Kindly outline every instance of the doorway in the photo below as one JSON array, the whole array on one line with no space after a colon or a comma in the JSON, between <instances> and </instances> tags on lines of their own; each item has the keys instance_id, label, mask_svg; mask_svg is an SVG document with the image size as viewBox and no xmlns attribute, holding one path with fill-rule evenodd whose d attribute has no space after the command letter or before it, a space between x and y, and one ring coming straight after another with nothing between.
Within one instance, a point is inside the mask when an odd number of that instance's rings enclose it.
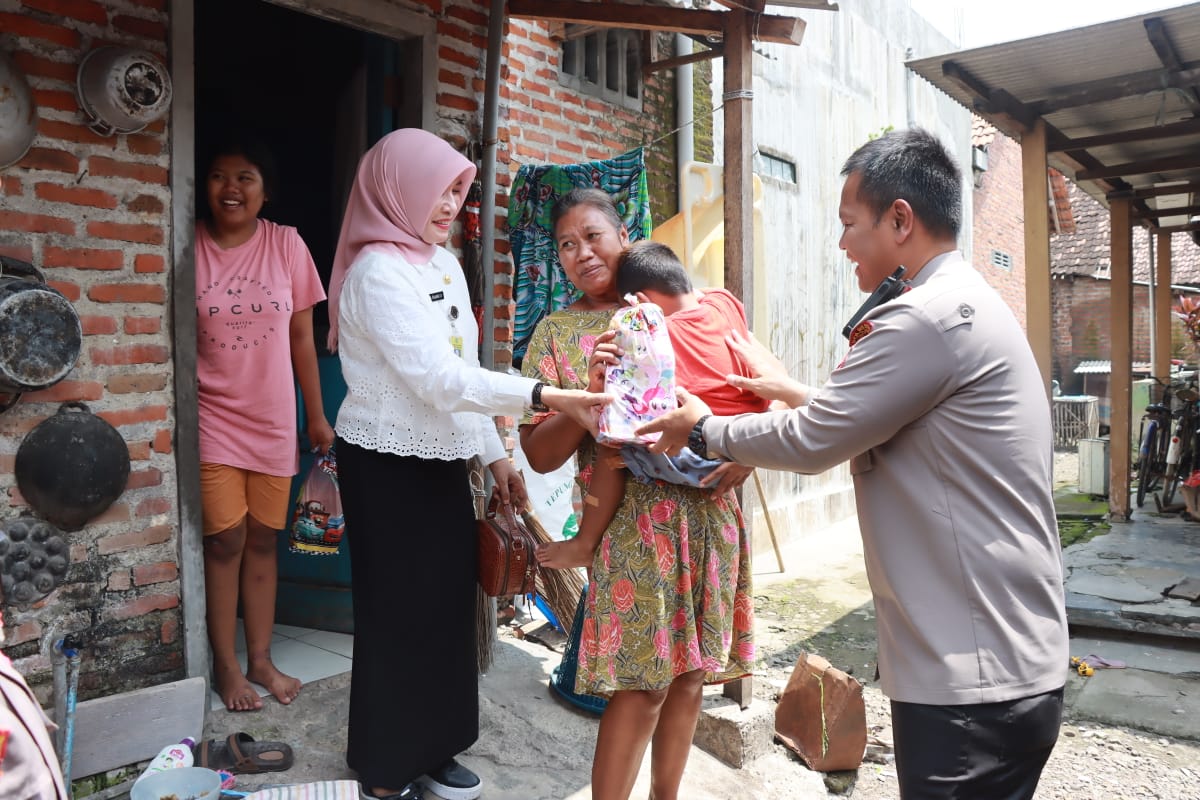
<instances>
[{"instance_id":1,"label":"doorway","mask_svg":"<svg viewBox=\"0 0 1200 800\"><path fill-rule=\"evenodd\" d=\"M397 40L260 0L207 0L195 4L195 140L198 213L204 214L203 180L211 148L232 136L247 136L267 144L276 161L278 187L261 215L275 222L296 227L312 253L326 288L328 283L344 206L359 158L379 137L398 127L421 126L421 76L420 39ZM327 313L324 302L313 311L319 349L324 347Z\"/></svg>"},{"instance_id":2,"label":"doorway","mask_svg":"<svg viewBox=\"0 0 1200 800\"><path fill-rule=\"evenodd\" d=\"M422 125L423 64L428 45L422 34L394 39L319 16L331 12L310 3L312 13L285 7L291 0L202 0L193 6L194 85L195 207L199 217L207 212L205 177L213 148L233 137L262 141L276 161L277 184L260 216L296 228L312 254L324 286L328 287L342 216L359 158L369 146L393 128ZM344 542L338 555L311 556L290 552L287 536L279 536L279 578L276 624L343 632L352 629L348 543ZM324 350L329 317L325 302L314 307L314 330L325 415L333 423L345 391L338 359ZM313 460L306 441L300 438L300 473L292 483L293 498Z\"/></svg>"}]
</instances>

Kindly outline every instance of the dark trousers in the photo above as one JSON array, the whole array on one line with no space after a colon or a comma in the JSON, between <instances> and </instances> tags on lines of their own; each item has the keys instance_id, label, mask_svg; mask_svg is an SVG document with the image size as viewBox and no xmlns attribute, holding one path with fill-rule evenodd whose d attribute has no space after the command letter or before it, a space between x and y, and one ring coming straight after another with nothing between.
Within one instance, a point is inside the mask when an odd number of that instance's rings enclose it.
<instances>
[{"instance_id":1,"label":"dark trousers","mask_svg":"<svg viewBox=\"0 0 1200 800\"><path fill-rule=\"evenodd\" d=\"M1056 742L1062 717L1063 689L1010 701L983 704L938 706L893 701L891 705L894 743L901 798L905 800L1029 800L1033 796L1043 768Z\"/></svg>"}]
</instances>

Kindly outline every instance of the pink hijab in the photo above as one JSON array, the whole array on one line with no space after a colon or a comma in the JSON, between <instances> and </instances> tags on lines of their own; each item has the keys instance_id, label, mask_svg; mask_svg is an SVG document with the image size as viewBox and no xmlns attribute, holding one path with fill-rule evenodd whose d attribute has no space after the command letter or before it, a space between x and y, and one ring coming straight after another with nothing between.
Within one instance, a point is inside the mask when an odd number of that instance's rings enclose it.
<instances>
[{"instance_id":1,"label":"pink hijab","mask_svg":"<svg viewBox=\"0 0 1200 800\"><path fill-rule=\"evenodd\" d=\"M460 179L469 185L477 171L475 165L438 136L420 129L401 129L385 135L362 157L347 205L335 255L329 289L329 351L337 352L339 298L349 269L361 252L368 247L396 248L410 263L425 264L433 257L436 246L424 241L421 234L431 218L435 205L447 188Z\"/></svg>"}]
</instances>

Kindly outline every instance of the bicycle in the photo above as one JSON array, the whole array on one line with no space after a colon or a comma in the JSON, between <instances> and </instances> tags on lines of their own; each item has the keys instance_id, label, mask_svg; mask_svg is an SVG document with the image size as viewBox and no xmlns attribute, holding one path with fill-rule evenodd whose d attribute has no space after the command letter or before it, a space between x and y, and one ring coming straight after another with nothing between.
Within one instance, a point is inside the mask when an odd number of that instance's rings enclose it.
<instances>
[{"instance_id":1,"label":"bicycle","mask_svg":"<svg viewBox=\"0 0 1200 800\"><path fill-rule=\"evenodd\" d=\"M1140 425L1138 439L1139 445L1137 471L1137 482L1136 501L1139 508L1143 506L1147 492L1152 491L1167 474L1168 452L1170 444L1171 398L1172 385L1157 381L1163 388L1163 398L1161 403L1152 403L1147 406Z\"/></svg>"},{"instance_id":2,"label":"bicycle","mask_svg":"<svg viewBox=\"0 0 1200 800\"><path fill-rule=\"evenodd\" d=\"M1197 401L1200 396L1197 392L1194 383L1176 387L1175 396L1181 403L1181 407L1174 415L1178 422L1168 444L1166 472L1161 502L1156 494L1156 504L1160 511L1170 505L1182 480L1191 474L1195 467L1198 412Z\"/></svg>"}]
</instances>

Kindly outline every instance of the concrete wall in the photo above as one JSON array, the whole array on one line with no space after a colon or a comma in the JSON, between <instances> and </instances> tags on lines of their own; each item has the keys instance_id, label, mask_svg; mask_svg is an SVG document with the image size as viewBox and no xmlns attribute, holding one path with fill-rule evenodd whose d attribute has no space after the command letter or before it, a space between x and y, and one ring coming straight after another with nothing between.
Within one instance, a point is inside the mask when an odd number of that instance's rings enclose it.
<instances>
[{"instance_id":1,"label":"concrete wall","mask_svg":"<svg viewBox=\"0 0 1200 800\"><path fill-rule=\"evenodd\" d=\"M847 347L840 328L863 300L847 260L836 245L841 233L837 212L842 181L839 173L842 163L860 144L890 128L907 128L910 120L943 138L966 169L964 234L960 243L964 252L971 253L970 117L967 111L906 70L904 60L952 51L956 48L902 0L844 0L836 12L799 11L808 26L799 48L759 43L754 61L754 138L758 148L797 163L796 185L765 177L766 276L758 282L765 290L766 319L755 320L755 333L779 355L798 379L820 385L843 357ZM812 478L783 472L762 474L778 533L788 539L801 536L854 512L849 469L844 465ZM721 159L723 136L719 113L716 120L716 155ZM719 61L714 70L714 98L722 97ZM756 532L756 551L767 547L766 536ZM755 532L765 531L758 519ZM757 504L746 503L758 515Z\"/></svg>"}]
</instances>

